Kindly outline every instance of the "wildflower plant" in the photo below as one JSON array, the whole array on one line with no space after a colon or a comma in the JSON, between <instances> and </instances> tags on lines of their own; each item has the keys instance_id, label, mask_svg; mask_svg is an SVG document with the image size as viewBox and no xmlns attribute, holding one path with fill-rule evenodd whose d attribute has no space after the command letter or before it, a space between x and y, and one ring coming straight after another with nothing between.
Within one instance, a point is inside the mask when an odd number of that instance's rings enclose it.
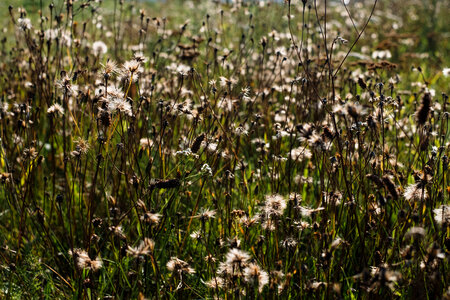
<instances>
[{"instance_id":1,"label":"wildflower plant","mask_svg":"<svg viewBox=\"0 0 450 300\"><path fill-rule=\"evenodd\" d=\"M167 1L146 3L129 1L22 1L12 1L8 9L1 3L4 29L0 33L0 241L0 299L68 298L143 299L147 298L288 299L449 298L450 211L449 204L449 62L445 28L448 12L445 1L293 1Z\"/></svg>"}]
</instances>

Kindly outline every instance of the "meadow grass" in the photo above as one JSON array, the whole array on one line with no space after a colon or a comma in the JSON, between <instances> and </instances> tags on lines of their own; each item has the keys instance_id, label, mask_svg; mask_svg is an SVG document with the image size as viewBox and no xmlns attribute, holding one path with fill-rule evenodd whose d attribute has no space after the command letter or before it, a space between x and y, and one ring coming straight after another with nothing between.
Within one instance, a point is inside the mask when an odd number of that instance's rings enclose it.
<instances>
[{"instance_id":1,"label":"meadow grass","mask_svg":"<svg viewBox=\"0 0 450 300\"><path fill-rule=\"evenodd\" d=\"M2 19L0 75L0 298L11 299L160 299L216 298L227 299L393 299L450 299L449 273L450 223L448 156L450 151L448 99L450 67L447 16L450 11L447 2L434 0L337 2L333 1L285 1L281 4L264 1L167 1L163 3L138 3L126 1L44 1L1 2Z\"/></svg>"}]
</instances>

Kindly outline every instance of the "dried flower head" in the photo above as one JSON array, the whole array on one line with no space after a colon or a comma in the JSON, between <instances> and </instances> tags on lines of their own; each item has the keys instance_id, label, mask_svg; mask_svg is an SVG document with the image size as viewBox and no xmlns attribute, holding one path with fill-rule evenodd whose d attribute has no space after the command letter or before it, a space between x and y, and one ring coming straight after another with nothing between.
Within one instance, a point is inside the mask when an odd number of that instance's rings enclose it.
<instances>
[{"instance_id":1,"label":"dried flower head","mask_svg":"<svg viewBox=\"0 0 450 300\"><path fill-rule=\"evenodd\" d=\"M448 205L441 205L440 207L433 209L434 217L435 222L440 225L449 225L450 223L450 206Z\"/></svg>"},{"instance_id":2,"label":"dried flower head","mask_svg":"<svg viewBox=\"0 0 450 300\"><path fill-rule=\"evenodd\" d=\"M224 287L224 279L220 277L215 277L209 280L210 281L205 282L205 284L208 288L215 289L221 288Z\"/></svg>"},{"instance_id":3,"label":"dried flower head","mask_svg":"<svg viewBox=\"0 0 450 300\"><path fill-rule=\"evenodd\" d=\"M172 273L176 273L180 275L185 274L194 274L195 270L194 269L190 267L188 263L182 260L175 257L173 257L167 262L166 266L168 270Z\"/></svg>"},{"instance_id":4,"label":"dried flower head","mask_svg":"<svg viewBox=\"0 0 450 300\"><path fill-rule=\"evenodd\" d=\"M96 271L100 269L103 265L103 264L102 260L98 257L94 260L91 259L86 251L78 248L73 250L73 251L69 250L69 255L72 255L78 268L82 270L85 269Z\"/></svg>"},{"instance_id":5,"label":"dried flower head","mask_svg":"<svg viewBox=\"0 0 450 300\"><path fill-rule=\"evenodd\" d=\"M395 201L399 197L396 185L394 183L390 177L391 176L385 175L384 175L382 179L383 183L391 196Z\"/></svg>"},{"instance_id":6,"label":"dried flower head","mask_svg":"<svg viewBox=\"0 0 450 300\"><path fill-rule=\"evenodd\" d=\"M108 112L112 114L112 113L117 112L117 111L126 115L131 116L133 115L132 110L131 104L125 99L122 97L118 97L108 92L108 96L106 100L107 104Z\"/></svg>"},{"instance_id":7,"label":"dried flower head","mask_svg":"<svg viewBox=\"0 0 450 300\"><path fill-rule=\"evenodd\" d=\"M82 138L78 138L74 140L75 145L75 151L76 151L82 155L86 155L88 153L90 146L87 140L85 140Z\"/></svg>"},{"instance_id":8,"label":"dried flower head","mask_svg":"<svg viewBox=\"0 0 450 300\"><path fill-rule=\"evenodd\" d=\"M282 216L287 205L284 197L280 195L276 194L274 195L270 195L266 196L265 206L264 206L263 210L267 217L278 217Z\"/></svg>"},{"instance_id":9,"label":"dried flower head","mask_svg":"<svg viewBox=\"0 0 450 300\"><path fill-rule=\"evenodd\" d=\"M427 192L423 184L419 182L419 183L412 184L406 187L406 188L403 195L404 196L406 200L413 202L421 201L425 199L427 196Z\"/></svg>"},{"instance_id":10,"label":"dried flower head","mask_svg":"<svg viewBox=\"0 0 450 300\"><path fill-rule=\"evenodd\" d=\"M62 74L62 78L60 80L56 80L55 85L60 89L68 96L71 96L76 95L78 89L76 85L72 85L71 80L71 79L63 70Z\"/></svg>"},{"instance_id":11,"label":"dried flower head","mask_svg":"<svg viewBox=\"0 0 450 300\"><path fill-rule=\"evenodd\" d=\"M250 263L244 270L244 275L245 281L251 284L251 285L255 285L258 286L258 291L261 293L263 290L264 286L268 284L269 280L269 277L267 272L261 269L258 265L254 263Z\"/></svg>"},{"instance_id":12,"label":"dried flower head","mask_svg":"<svg viewBox=\"0 0 450 300\"><path fill-rule=\"evenodd\" d=\"M206 209L202 208L197 216L194 217L199 218L204 221L215 218L216 212L215 210Z\"/></svg>"},{"instance_id":13,"label":"dried flower head","mask_svg":"<svg viewBox=\"0 0 450 300\"><path fill-rule=\"evenodd\" d=\"M101 64L102 66L102 72L103 76L108 77L109 77L116 74L120 74L121 71L116 62L111 60L108 60L105 64Z\"/></svg>"},{"instance_id":14,"label":"dried flower head","mask_svg":"<svg viewBox=\"0 0 450 300\"><path fill-rule=\"evenodd\" d=\"M161 215L162 214L157 213L145 212L140 218L140 220L148 224L154 225L158 225L160 221Z\"/></svg>"},{"instance_id":15,"label":"dried flower head","mask_svg":"<svg viewBox=\"0 0 450 300\"><path fill-rule=\"evenodd\" d=\"M126 61L123 65L123 68L124 72L130 75L142 72L141 63L142 62L135 59L131 59L133 60Z\"/></svg>"},{"instance_id":16,"label":"dried flower head","mask_svg":"<svg viewBox=\"0 0 450 300\"><path fill-rule=\"evenodd\" d=\"M92 52L93 52L95 56L99 56L107 53L107 49L108 49L106 45L103 41L97 41L92 44Z\"/></svg>"},{"instance_id":17,"label":"dried flower head","mask_svg":"<svg viewBox=\"0 0 450 300\"><path fill-rule=\"evenodd\" d=\"M62 116L64 113L64 109L60 104L56 103L54 103L47 109L47 113L51 115L61 114Z\"/></svg>"},{"instance_id":18,"label":"dried flower head","mask_svg":"<svg viewBox=\"0 0 450 300\"><path fill-rule=\"evenodd\" d=\"M149 255L154 251L155 243L154 241L148 238L144 238L144 240L140 242L139 246L138 247L134 247L128 246L127 253L132 256L137 257L147 255Z\"/></svg>"},{"instance_id":19,"label":"dried flower head","mask_svg":"<svg viewBox=\"0 0 450 300\"><path fill-rule=\"evenodd\" d=\"M22 31L26 31L31 29L32 28L32 24L30 19L26 18L20 18L17 20L17 24L20 30L21 29Z\"/></svg>"}]
</instances>

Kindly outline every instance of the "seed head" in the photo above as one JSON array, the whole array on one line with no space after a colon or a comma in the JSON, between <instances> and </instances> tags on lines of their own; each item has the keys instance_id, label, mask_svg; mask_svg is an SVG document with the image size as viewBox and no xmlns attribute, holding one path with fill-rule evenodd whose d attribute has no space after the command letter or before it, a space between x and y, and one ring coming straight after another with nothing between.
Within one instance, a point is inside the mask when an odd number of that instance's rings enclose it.
<instances>
[{"instance_id":1,"label":"seed head","mask_svg":"<svg viewBox=\"0 0 450 300\"><path fill-rule=\"evenodd\" d=\"M52 104L47 110L47 113L50 115L54 115L58 114L63 115L64 113L64 109L60 104L56 103Z\"/></svg>"},{"instance_id":2,"label":"seed head","mask_svg":"<svg viewBox=\"0 0 450 300\"><path fill-rule=\"evenodd\" d=\"M182 260L172 256L171 260L168 261L166 265L167 269L172 273L176 273L180 275L185 274L194 274L195 270L194 269L190 267L188 263Z\"/></svg>"},{"instance_id":3,"label":"seed head","mask_svg":"<svg viewBox=\"0 0 450 300\"><path fill-rule=\"evenodd\" d=\"M282 216L287 205L284 197L280 195L274 194L276 195L272 195L266 196L266 200L265 205L263 210L266 215L266 216L270 218L272 216L278 217Z\"/></svg>"},{"instance_id":4,"label":"seed head","mask_svg":"<svg viewBox=\"0 0 450 300\"><path fill-rule=\"evenodd\" d=\"M435 222L440 225L449 225L450 223L450 206L448 205L441 205L441 206L435 209L433 209L434 217Z\"/></svg>"},{"instance_id":5,"label":"seed head","mask_svg":"<svg viewBox=\"0 0 450 300\"><path fill-rule=\"evenodd\" d=\"M418 182L419 183L412 184L407 187L406 188L403 195L404 196L406 200L413 202L421 201L427 197L427 192L422 183Z\"/></svg>"},{"instance_id":6,"label":"seed head","mask_svg":"<svg viewBox=\"0 0 450 300\"><path fill-rule=\"evenodd\" d=\"M246 281L252 285L257 285L258 287L258 291L261 293L265 285L267 285L269 281L269 277L267 272L261 269L257 264L251 263L245 268L244 272L244 276L245 280Z\"/></svg>"},{"instance_id":7,"label":"seed head","mask_svg":"<svg viewBox=\"0 0 450 300\"><path fill-rule=\"evenodd\" d=\"M138 247L134 247L128 246L127 253L132 256L137 257L142 256L149 255L154 251L155 243L154 241L148 238L145 238L140 244Z\"/></svg>"}]
</instances>

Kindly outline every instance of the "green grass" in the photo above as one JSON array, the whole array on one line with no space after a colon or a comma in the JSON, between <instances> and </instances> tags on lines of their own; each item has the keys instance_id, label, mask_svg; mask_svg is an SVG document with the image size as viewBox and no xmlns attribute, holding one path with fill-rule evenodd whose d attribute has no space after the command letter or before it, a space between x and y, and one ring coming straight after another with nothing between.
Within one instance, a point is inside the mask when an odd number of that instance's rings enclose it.
<instances>
[{"instance_id":1,"label":"green grass","mask_svg":"<svg viewBox=\"0 0 450 300\"><path fill-rule=\"evenodd\" d=\"M40 1L14 1L13 22L8 15L8 3L0 2L4 25L0 67L0 299L133 299L154 298L357 299L390 298L447 299L449 295L449 254L450 228L437 209L445 207L448 219L450 185L448 175L449 138L448 97L450 80L443 70L450 65L446 20L449 10L443 1L379 2L360 40L349 50L371 13L371 3L348 5L353 24L342 3L328 2L326 19L322 1L316 10L292 0L290 21L288 4L253 5L221 4L210 1L176 1L115 5L113 0L81 7L84 1L74 1L73 23L69 22L63 1L57 1L51 18L47 0L43 2L45 22L38 24ZM19 7L25 8L33 26L31 30L18 28ZM103 70L110 61L117 62L118 74ZM49 39L49 28L58 30L55 39ZM375 50L388 57L374 58Z\"/></svg>"}]
</instances>

